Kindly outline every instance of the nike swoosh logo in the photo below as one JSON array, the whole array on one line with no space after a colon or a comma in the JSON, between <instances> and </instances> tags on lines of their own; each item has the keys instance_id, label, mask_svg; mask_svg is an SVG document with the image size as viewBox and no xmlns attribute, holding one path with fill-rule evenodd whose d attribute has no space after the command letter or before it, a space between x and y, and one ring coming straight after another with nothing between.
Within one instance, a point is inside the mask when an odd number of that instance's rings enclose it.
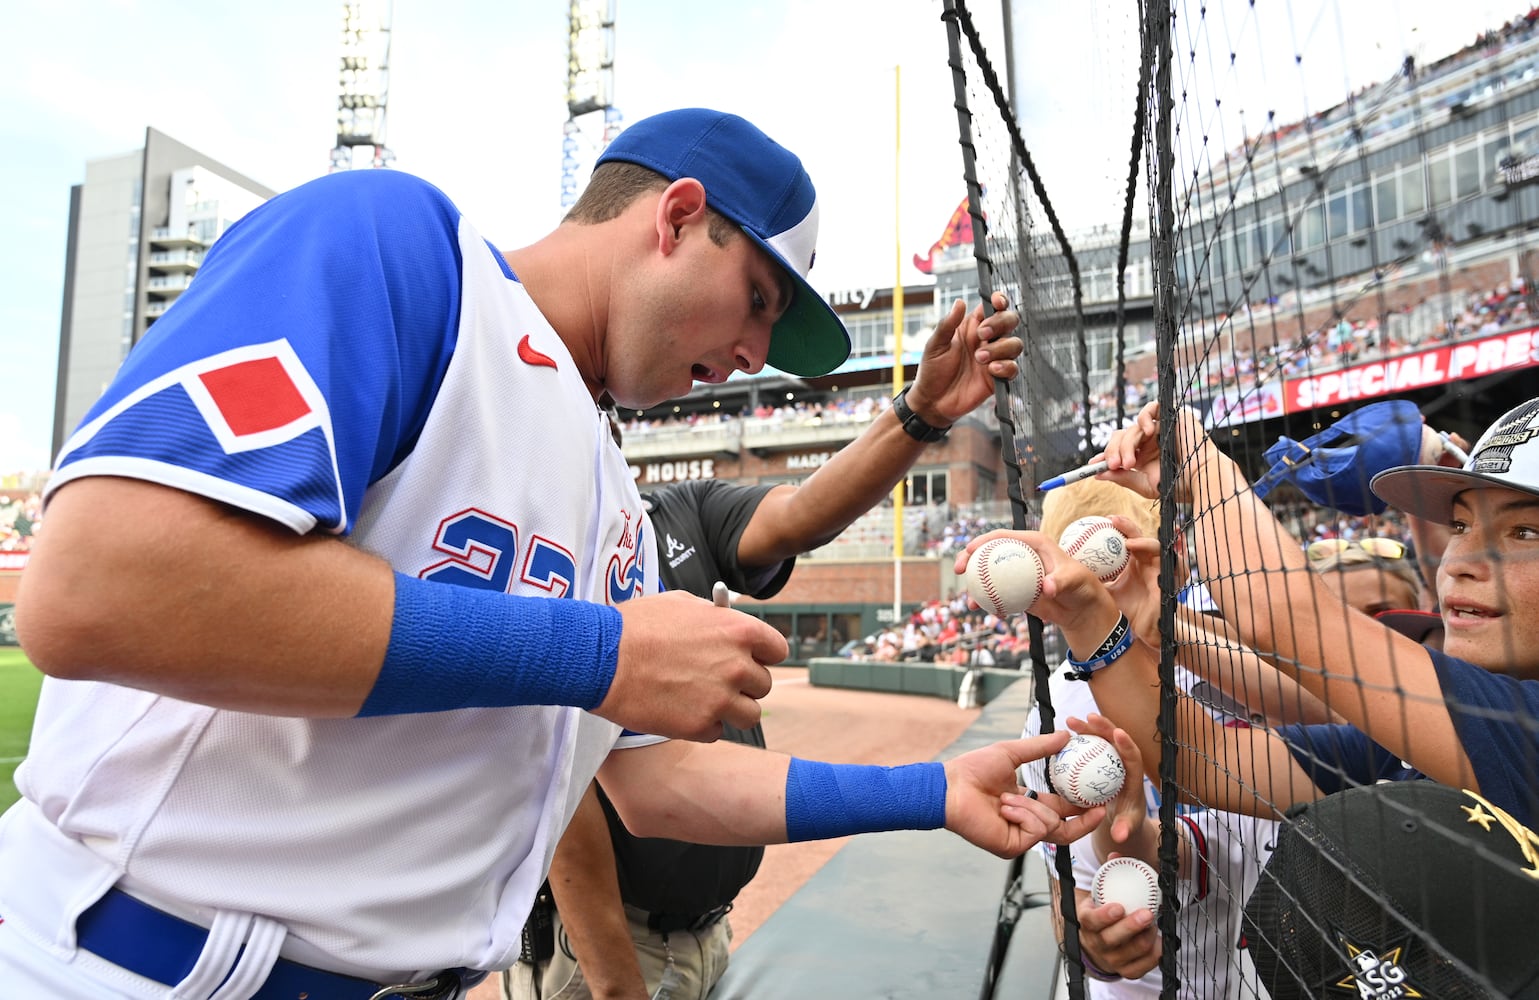
<instances>
[{"instance_id":1,"label":"nike swoosh logo","mask_svg":"<svg viewBox=\"0 0 1539 1000\"><path fill-rule=\"evenodd\" d=\"M531 366L546 366L556 370L558 364L550 357L533 348L530 343L530 337L526 334L519 342L517 346L517 352L520 359Z\"/></svg>"}]
</instances>

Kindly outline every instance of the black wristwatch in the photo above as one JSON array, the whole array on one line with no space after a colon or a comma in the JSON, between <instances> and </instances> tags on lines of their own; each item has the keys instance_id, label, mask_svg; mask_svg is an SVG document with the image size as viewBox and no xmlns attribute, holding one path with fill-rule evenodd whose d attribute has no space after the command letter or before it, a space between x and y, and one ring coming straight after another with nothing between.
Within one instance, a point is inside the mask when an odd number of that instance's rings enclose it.
<instances>
[{"instance_id":1,"label":"black wristwatch","mask_svg":"<svg viewBox=\"0 0 1539 1000\"><path fill-rule=\"evenodd\" d=\"M909 387L905 386L892 400L893 411L906 433L916 440L926 444L944 439L951 426L937 428L931 425L911 409L906 400L906 394Z\"/></svg>"}]
</instances>

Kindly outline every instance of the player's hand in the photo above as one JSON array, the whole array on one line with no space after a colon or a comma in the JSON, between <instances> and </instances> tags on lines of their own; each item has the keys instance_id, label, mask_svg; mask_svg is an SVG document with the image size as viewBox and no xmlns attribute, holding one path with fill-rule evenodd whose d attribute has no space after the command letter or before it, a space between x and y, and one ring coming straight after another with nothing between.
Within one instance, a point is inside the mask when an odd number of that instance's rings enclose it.
<instances>
[{"instance_id":1,"label":"player's hand","mask_svg":"<svg viewBox=\"0 0 1539 1000\"><path fill-rule=\"evenodd\" d=\"M1070 735L1061 731L1041 736L1001 742L963 754L947 762L946 828L1000 857L1013 857L1044 840L1064 845L1092 831L1104 816L1104 808L1082 809L1055 795L1040 793L1035 799L1027 796L1017 780L1017 769L1026 762L1037 760L1063 749Z\"/></svg>"},{"instance_id":2,"label":"player's hand","mask_svg":"<svg viewBox=\"0 0 1539 1000\"><path fill-rule=\"evenodd\" d=\"M996 291L991 298L996 312L985 318L982 303L967 311L961 299L955 301L929 338L907 399L911 407L929 422L948 425L960 420L994 394L994 379L1012 379L1019 371L1017 359L1023 351L1023 342L1014 334L1020 316L1009 308L1005 294Z\"/></svg>"},{"instance_id":3,"label":"player's hand","mask_svg":"<svg viewBox=\"0 0 1539 1000\"><path fill-rule=\"evenodd\" d=\"M1076 910L1080 928L1079 940L1082 949L1098 969L1130 979L1140 978L1158 965L1161 957L1162 942L1151 911L1143 908L1128 914L1120 903L1110 903L1096 907L1088 896L1079 900Z\"/></svg>"},{"instance_id":4,"label":"player's hand","mask_svg":"<svg viewBox=\"0 0 1539 1000\"><path fill-rule=\"evenodd\" d=\"M768 665L782 661L789 654L785 638L776 630L755 617L710 603L680 590L630 600L618 605L623 624L616 673L608 693L593 713L636 732L700 741L719 739L723 721L747 730L761 721L760 700L772 689Z\"/></svg>"}]
</instances>

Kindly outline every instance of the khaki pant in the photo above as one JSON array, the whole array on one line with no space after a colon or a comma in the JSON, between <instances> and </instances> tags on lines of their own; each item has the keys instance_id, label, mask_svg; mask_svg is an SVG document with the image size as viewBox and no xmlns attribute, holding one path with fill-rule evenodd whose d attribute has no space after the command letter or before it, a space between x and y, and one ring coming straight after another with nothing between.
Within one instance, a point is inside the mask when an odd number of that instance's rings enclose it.
<instances>
[{"instance_id":1,"label":"khaki pant","mask_svg":"<svg viewBox=\"0 0 1539 1000\"><path fill-rule=\"evenodd\" d=\"M732 935L728 918L724 917L711 926L698 931L679 930L664 934L647 929L644 913L627 906L628 921L638 961L649 995L662 1000L704 1000L726 969ZM573 956L558 913L554 914L555 952L542 969L520 962L502 975L504 1000L591 1000L591 991ZM662 995L658 992L671 958L674 971L670 979L671 990Z\"/></svg>"}]
</instances>

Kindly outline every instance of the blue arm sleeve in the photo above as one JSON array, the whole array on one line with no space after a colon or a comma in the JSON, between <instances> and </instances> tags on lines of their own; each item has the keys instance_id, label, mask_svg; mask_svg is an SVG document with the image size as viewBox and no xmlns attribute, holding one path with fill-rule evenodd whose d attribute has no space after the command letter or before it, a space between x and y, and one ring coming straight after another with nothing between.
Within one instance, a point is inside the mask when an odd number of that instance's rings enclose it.
<instances>
[{"instance_id":1,"label":"blue arm sleeve","mask_svg":"<svg viewBox=\"0 0 1539 1000\"><path fill-rule=\"evenodd\" d=\"M395 609L390 642L379 676L359 713L359 717L444 711L464 708L524 705L565 705L591 710L603 701L615 674L622 625L618 609L584 601L514 596L448 584L427 582L397 573Z\"/></svg>"},{"instance_id":2,"label":"blue arm sleeve","mask_svg":"<svg viewBox=\"0 0 1539 1000\"><path fill-rule=\"evenodd\" d=\"M861 765L838 765L792 758L786 778L786 821L788 842L833 838L858 833L913 829L935 829L944 826L947 784L943 764L935 762L892 767Z\"/></svg>"}]
</instances>

